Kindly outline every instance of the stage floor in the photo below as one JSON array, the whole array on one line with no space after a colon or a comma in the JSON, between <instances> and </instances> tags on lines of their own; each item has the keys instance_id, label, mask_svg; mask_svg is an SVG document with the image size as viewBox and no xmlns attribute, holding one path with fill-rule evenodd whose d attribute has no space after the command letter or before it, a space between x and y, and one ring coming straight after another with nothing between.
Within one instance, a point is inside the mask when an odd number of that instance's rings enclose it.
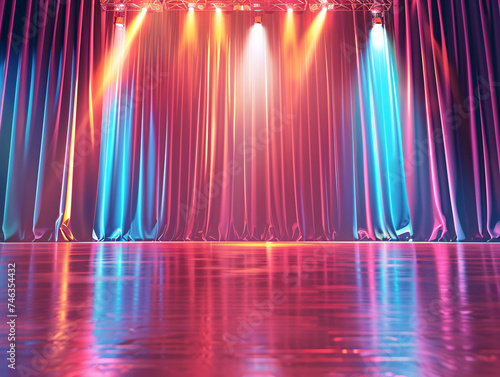
<instances>
[{"instance_id":1,"label":"stage floor","mask_svg":"<svg viewBox=\"0 0 500 377\"><path fill-rule=\"evenodd\" d=\"M326 243L118 243L82 244L0 244L2 268L2 306L7 307L7 263L16 263L16 374L36 376L212 376L217 377L308 376L393 376L500 376L500 244ZM7 332L5 315L1 322L3 345ZM8 369L3 356L0 376Z\"/></svg>"}]
</instances>

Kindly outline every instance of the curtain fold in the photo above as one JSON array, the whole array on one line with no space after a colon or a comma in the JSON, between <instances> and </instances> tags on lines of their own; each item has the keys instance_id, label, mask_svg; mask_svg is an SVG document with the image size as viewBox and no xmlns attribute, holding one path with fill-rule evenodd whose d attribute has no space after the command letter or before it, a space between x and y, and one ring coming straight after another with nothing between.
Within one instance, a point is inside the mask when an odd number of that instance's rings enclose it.
<instances>
[{"instance_id":1,"label":"curtain fold","mask_svg":"<svg viewBox=\"0 0 500 377\"><path fill-rule=\"evenodd\" d=\"M166 240L488 240L500 237L499 184L499 79L498 1L411 1L395 5L384 27L372 27L371 12L264 13L262 25L254 23L254 12L199 12L127 13L125 27L113 25L113 14L103 12L95 1L18 0L0 4L0 120L0 238L13 241Z\"/></svg>"}]
</instances>

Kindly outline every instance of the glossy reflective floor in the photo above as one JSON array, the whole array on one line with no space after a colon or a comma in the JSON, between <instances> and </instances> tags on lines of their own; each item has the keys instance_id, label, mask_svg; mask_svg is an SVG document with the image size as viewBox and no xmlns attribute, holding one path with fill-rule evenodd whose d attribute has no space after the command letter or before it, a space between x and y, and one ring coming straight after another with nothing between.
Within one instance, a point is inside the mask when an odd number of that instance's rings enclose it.
<instances>
[{"instance_id":1,"label":"glossy reflective floor","mask_svg":"<svg viewBox=\"0 0 500 377\"><path fill-rule=\"evenodd\" d=\"M271 376L389 376L500 376L500 244L426 244L370 243L301 244L257 243L141 243L111 244L0 244L3 280L8 263L15 263L17 271L17 371L10 375L41 376L216 376L254 377ZM4 357L0 375L8 375ZM7 329L2 318L2 346ZM6 302L6 284L2 284L2 296Z\"/></svg>"}]
</instances>

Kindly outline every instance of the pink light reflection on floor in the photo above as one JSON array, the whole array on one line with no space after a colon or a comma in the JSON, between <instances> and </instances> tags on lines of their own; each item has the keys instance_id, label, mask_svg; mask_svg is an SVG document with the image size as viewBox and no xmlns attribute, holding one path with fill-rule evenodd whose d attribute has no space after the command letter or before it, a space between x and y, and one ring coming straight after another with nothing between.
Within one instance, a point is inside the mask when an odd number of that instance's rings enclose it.
<instances>
[{"instance_id":1,"label":"pink light reflection on floor","mask_svg":"<svg viewBox=\"0 0 500 377\"><path fill-rule=\"evenodd\" d=\"M497 376L500 369L500 246L492 244L327 243L156 243L48 244L0 244L2 272L9 263L16 263L18 316L17 365L26 375L53 376L349 376Z\"/></svg>"}]
</instances>

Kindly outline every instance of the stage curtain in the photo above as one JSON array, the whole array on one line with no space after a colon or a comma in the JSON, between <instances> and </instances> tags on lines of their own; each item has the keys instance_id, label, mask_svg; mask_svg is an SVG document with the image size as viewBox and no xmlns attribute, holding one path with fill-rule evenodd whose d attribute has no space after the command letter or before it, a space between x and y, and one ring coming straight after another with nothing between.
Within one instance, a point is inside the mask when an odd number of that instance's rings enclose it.
<instances>
[{"instance_id":1,"label":"stage curtain","mask_svg":"<svg viewBox=\"0 0 500 377\"><path fill-rule=\"evenodd\" d=\"M404 163L410 209L415 240L484 240L497 239L500 235L500 117L500 21L499 1L493 0L463 1L399 0L394 9L395 39L400 87L400 111L403 127Z\"/></svg>"},{"instance_id":2,"label":"stage curtain","mask_svg":"<svg viewBox=\"0 0 500 377\"><path fill-rule=\"evenodd\" d=\"M5 240L284 240L487 240L500 237L499 195L498 44L498 2L412 2L397 4L383 28L373 27L371 12L265 13L262 25L254 23L255 12L199 12L127 13L124 27L113 25L113 13L104 14L96 1L19 0L0 4L0 90L0 209L1 237ZM455 104L465 106L456 115Z\"/></svg>"}]
</instances>

